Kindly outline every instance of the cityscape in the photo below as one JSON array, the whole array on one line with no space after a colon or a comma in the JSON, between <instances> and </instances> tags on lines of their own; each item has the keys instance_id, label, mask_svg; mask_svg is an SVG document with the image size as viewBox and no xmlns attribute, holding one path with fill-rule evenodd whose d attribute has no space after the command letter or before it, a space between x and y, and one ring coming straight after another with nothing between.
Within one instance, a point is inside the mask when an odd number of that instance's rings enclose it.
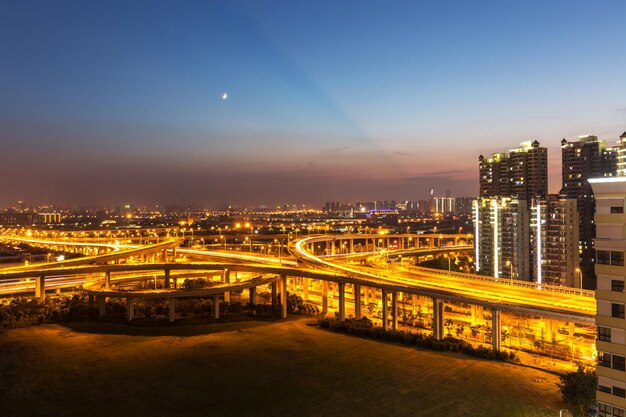
<instances>
[{"instance_id":1,"label":"cityscape","mask_svg":"<svg viewBox=\"0 0 626 417\"><path fill-rule=\"evenodd\" d=\"M163 416L286 416L626 416L626 265L626 117L622 17L626 7L619 2L485 3L238 1L199 2L0 2L0 47L5 65L0 66L0 137L2 141L0 207L0 416L146 415Z\"/></svg>"}]
</instances>

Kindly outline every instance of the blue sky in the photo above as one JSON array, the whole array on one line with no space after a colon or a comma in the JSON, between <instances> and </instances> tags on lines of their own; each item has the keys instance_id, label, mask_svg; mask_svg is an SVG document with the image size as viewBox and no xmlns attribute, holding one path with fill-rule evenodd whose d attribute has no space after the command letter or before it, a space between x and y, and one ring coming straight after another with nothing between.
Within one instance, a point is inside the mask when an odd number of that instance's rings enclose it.
<instances>
[{"instance_id":1,"label":"blue sky","mask_svg":"<svg viewBox=\"0 0 626 417\"><path fill-rule=\"evenodd\" d=\"M477 193L477 155L513 148L532 137L550 148L550 189L560 189L560 139L591 133L613 143L626 128L625 2L438 2L318 1L146 2L25 1L7 0L0 3L0 140L3 145L0 162L3 177L12 179L0 185L0 207L22 198L31 203L120 204L196 203L211 207L224 202L243 204L305 203L317 206L327 200L419 199L431 185L442 195L448 188L457 196Z\"/></svg>"}]
</instances>

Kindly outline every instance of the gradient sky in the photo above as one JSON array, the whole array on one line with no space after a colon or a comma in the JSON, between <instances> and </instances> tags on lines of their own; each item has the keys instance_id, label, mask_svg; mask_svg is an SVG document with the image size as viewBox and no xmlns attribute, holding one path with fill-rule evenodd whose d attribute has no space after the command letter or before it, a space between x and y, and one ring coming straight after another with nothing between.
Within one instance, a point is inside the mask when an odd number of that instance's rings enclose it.
<instances>
[{"instance_id":1,"label":"gradient sky","mask_svg":"<svg viewBox=\"0 0 626 417\"><path fill-rule=\"evenodd\" d=\"M475 196L478 188L477 155L509 149L532 137L549 147L551 192L560 189L560 139L593 133L613 144L626 128L626 1L451 2L313 1L50 1L1 0L0 9L0 208L22 199L31 204L52 203L88 205L197 203L211 209L221 203L249 204L302 203L318 206L328 200L420 199L432 185L438 194Z\"/></svg>"}]
</instances>

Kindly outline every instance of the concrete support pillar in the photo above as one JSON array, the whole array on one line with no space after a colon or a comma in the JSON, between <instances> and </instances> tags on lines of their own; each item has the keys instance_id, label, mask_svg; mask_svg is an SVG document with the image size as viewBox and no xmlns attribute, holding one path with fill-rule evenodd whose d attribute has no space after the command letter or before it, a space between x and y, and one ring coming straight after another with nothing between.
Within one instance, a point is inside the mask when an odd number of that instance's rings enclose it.
<instances>
[{"instance_id":1,"label":"concrete support pillar","mask_svg":"<svg viewBox=\"0 0 626 417\"><path fill-rule=\"evenodd\" d=\"M471 324L472 326L476 326L478 323L477 310L477 306L475 305L470 305L471 320Z\"/></svg>"},{"instance_id":2,"label":"concrete support pillar","mask_svg":"<svg viewBox=\"0 0 626 417\"><path fill-rule=\"evenodd\" d=\"M392 295L392 328L393 330L397 330L398 324L398 316L397 312L398 308L398 292L393 290Z\"/></svg>"},{"instance_id":3,"label":"concrete support pillar","mask_svg":"<svg viewBox=\"0 0 626 417\"><path fill-rule=\"evenodd\" d=\"M382 289L382 305L381 309L382 319L382 324L383 330L387 331L388 329L388 316L387 305L388 291L384 289Z\"/></svg>"},{"instance_id":4,"label":"concrete support pillar","mask_svg":"<svg viewBox=\"0 0 626 417\"><path fill-rule=\"evenodd\" d=\"M494 352L500 351L501 347L501 312L493 308L491 312L492 314L492 348Z\"/></svg>"},{"instance_id":5,"label":"concrete support pillar","mask_svg":"<svg viewBox=\"0 0 626 417\"><path fill-rule=\"evenodd\" d=\"M175 300L177 300L173 297L169 299L169 320L170 322L174 322L175 320Z\"/></svg>"},{"instance_id":6,"label":"concrete support pillar","mask_svg":"<svg viewBox=\"0 0 626 417\"><path fill-rule=\"evenodd\" d=\"M168 261L167 258L167 251L168 250L164 249L162 251L162 262L166 263Z\"/></svg>"},{"instance_id":7,"label":"concrete support pillar","mask_svg":"<svg viewBox=\"0 0 626 417\"><path fill-rule=\"evenodd\" d=\"M225 283L230 283L230 272L228 269L224 269L222 278L222 282Z\"/></svg>"},{"instance_id":8,"label":"concrete support pillar","mask_svg":"<svg viewBox=\"0 0 626 417\"><path fill-rule=\"evenodd\" d=\"M281 296L280 294L281 301L280 299L281 305L281 318L284 318L283 319L287 317L287 278L285 275L281 275L280 282L280 286L281 286L280 290Z\"/></svg>"},{"instance_id":9,"label":"concrete support pillar","mask_svg":"<svg viewBox=\"0 0 626 417\"><path fill-rule=\"evenodd\" d=\"M164 281L165 288L170 288L170 269L168 268L164 270Z\"/></svg>"},{"instance_id":10,"label":"concrete support pillar","mask_svg":"<svg viewBox=\"0 0 626 417\"><path fill-rule=\"evenodd\" d=\"M225 291L223 294L224 302L226 303L230 303L230 295L231 295L230 291Z\"/></svg>"},{"instance_id":11,"label":"concrete support pillar","mask_svg":"<svg viewBox=\"0 0 626 417\"><path fill-rule=\"evenodd\" d=\"M219 294L215 294L213 298L214 316L215 319L219 319L220 315L220 303Z\"/></svg>"},{"instance_id":12,"label":"concrete support pillar","mask_svg":"<svg viewBox=\"0 0 626 417\"><path fill-rule=\"evenodd\" d=\"M573 322L569 322L568 325L568 334L570 337L574 337L575 333L575 323Z\"/></svg>"},{"instance_id":13,"label":"concrete support pillar","mask_svg":"<svg viewBox=\"0 0 626 417\"><path fill-rule=\"evenodd\" d=\"M308 292L309 292L310 279L308 278L304 278L302 279L303 291L303 299L306 303L309 299L308 296L309 296Z\"/></svg>"},{"instance_id":14,"label":"concrete support pillar","mask_svg":"<svg viewBox=\"0 0 626 417\"><path fill-rule=\"evenodd\" d=\"M338 284L339 300L339 320L341 321L345 321L345 283L340 283Z\"/></svg>"},{"instance_id":15,"label":"concrete support pillar","mask_svg":"<svg viewBox=\"0 0 626 417\"><path fill-rule=\"evenodd\" d=\"M357 320L361 318L361 286L356 284L354 284L353 289L355 317Z\"/></svg>"},{"instance_id":16,"label":"concrete support pillar","mask_svg":"<svg viewBox=\"0 0 626 417\"><path fill-rule=\"evenodd\" d=\"M106 305L105 300L106 300L104 296L97 296L97 300L99 311L99 315L100 317L104 317L106 314Z\"/></svg>"},{"instance_id":17,"label":"concrete support pillar","mask_svg":"<svg viewBox=\"0 0 626 417\"><path fill-rule=\"evenodd\" d=\"M255 305L256 297L255 299L256 291L256 287L250 287L249 290L249 303L251 307L251 309L254 309Z\"/></svg>"},{"instance_id":18,"label":"concrete support pillar","mask_svg":"<svg viewBox=\"0 0 626 417\"><path fill-rule=\"evenodd\" d=\"M45 276L41 276L36 278L36 286L35 295L41 302L45 301Z\"/></svg>"},{"instance_id":19,"label":"concrete support pillar","mask_svg":"<svg viewBox=\"0 0 626 417\"><path fill-rule=\"evenodd\" d=\"M111 287L111 273L110 271L106 271L105 274L105 289L109 290Z\"/></svg>"},{"instance_id":20,"label":"concrete support pillar","mask_svg":"<svg viewBox=\"0 0 626 417\"><path fill-rule=\"evenodd\" d=\"M174 248L176 247L172 248L172 261L175 262L176 260L176 248Z\"/></svg>"},{"instance_id":21,"label":"concrete support pillar","mask_svg":"<svg viewBox=\"0 0 626 417\"><path fill-rule=\"evenodd\" d=\"M411 295L412 305L412 313L414 316L417 312L417 302L418 296L417 296L413 294Z\"/></svg>"},{"instance_id":22,"label":"concrete support pillar","mask_svg":"<svg viewBox=\"0 0 626 417\"><path fill-rule=\"evenodd\" d=\"M132 321L134 318L134 299L130 298L127 298L126 301L127 319L128 321Z\"/></svg>"},{"instance_id":23,"label":"concrete support pillar","mask_svg":"<svg viewBox=\"0 0 626 417\"><path fill-rule=\"evenodd\" d=\"M349 242L349 250L351 254L354 253L354 239L350 239Z\"/></svg>"},{"instance_id":24,"label":"concrete support pillar","mask_svg":"<svg viewBox=\"0 0 626 417\"><path fill-rule=\"evenodd\" d=\"M363 291L364 297L363 302L366 307L369 303L369 296L368 298L369 292L369 288L367 287L363 287Z\"/></svg>"},{"instance_id":25,"label":"concrete support pillar","mask_svg":"<svg viewBox=\"0 0 626 417\"><path fill-rule=\"evenodd\" d=\"M322 313L325 314L328 312L328 282L324 280L323 282L322 280Z\"/></svg>"},{"instance_id":26,"label":"concrete support pillar","mask_svg":"<svg viewBox=\"0 0 626 417\"><path fill-rule=\"evenodd\" d=\"M275 281L271 283L271 292L272 306L275 307L277 303L277 282Z\"/></svg>"},{"instance_id":27,"label":"concrete support pillar","mask_svg":"<svg viewBox=\"0 0 626 417\"><path fill-rule=\"evenodd\" d=\"M432 299L433 307L433 337L437 340L443 339L444 333L444 317L443 300L434 298Z\"/></svg>"}]
</instances>

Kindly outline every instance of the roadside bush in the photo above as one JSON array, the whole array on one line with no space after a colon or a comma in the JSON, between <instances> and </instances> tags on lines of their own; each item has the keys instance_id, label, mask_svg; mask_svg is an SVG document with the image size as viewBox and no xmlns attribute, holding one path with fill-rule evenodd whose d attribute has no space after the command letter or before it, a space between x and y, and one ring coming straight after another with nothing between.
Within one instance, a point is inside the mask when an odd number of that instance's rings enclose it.
<instances>
[{"instance_id":1,"label":"roadside bush","mask_svg":"<svg viewBox=\"0 0 626 417\"><path fill-rule=\"evenodd\" d=\"M360 319L347 319L343 322L332 318L322 318L317 321L321 328L327 328L333 331L350 334L357 336L386 340L407 345L438 351L462 353L471 356L488 359L493 359L505 361L510 361L517 360L515 353L505 351L493 352L492 350L480 345L476 347L465 341L449 336L441 340L437 340L431 336L426 336L421 333L414 333L403 330L385 330L380 327L374 327L370 319L364 317Z\"/></svg>"}]
</instances>

